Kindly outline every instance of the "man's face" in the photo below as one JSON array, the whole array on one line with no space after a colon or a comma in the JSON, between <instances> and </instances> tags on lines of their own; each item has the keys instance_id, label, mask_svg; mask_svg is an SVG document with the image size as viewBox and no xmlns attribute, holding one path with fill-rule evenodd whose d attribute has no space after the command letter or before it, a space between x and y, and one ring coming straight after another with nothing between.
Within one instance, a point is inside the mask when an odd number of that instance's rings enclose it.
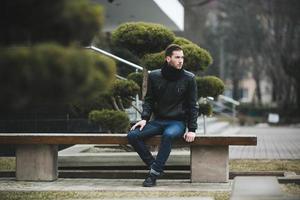
<instances>
[{"instance_id":1,"label":"man's face","mask_svg":"<svg viewBox=\"0 0 300 200\"><path fill-rule=\"evenodd\" d=\"M167 63L171 66L177 69L181 69L183 65L184 59L184 55L182 50L175 50L177 51L173 51L171 56L167 56L166 59Z\"/></svg>"}]
</instances>

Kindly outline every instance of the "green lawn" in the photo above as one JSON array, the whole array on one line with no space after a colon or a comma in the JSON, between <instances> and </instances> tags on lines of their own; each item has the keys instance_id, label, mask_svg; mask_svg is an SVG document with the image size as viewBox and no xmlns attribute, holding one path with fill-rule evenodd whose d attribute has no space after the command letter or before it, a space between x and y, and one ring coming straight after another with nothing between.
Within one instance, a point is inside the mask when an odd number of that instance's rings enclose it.
<instances>
[{"instance_id":1,"label":"green lawn","mask_svg":"<svg viewBox=\"0 0 300 200\"><path fill-rule=\"evenodd\" d=\"M300 160L260 160L256 159L254 160L248 159L250 160L230 160L229 164L230 166L230 171L240 172L243 171L249 172L254 171L292 171L298 174L300 174Z\"/></svg>"},{"instance_id":2,"label":"green lawn","mask_svg":"<svg viewBox=\"0 0 300 200\"><path fill-rule=\"evenodd\" d=\"M13 157L0 157L0 171L14 171L15 169L15 158Z\"/></svg>"},{"instance_id":3,"label":"green lawn","mask_svg":"<svg viewBox=\"0 0 300 200\"><path fill-rule=\"evenodd\" d=\"M230 166L230 171L240 172L243 171L292 171L298 173L296 174L300 174L300 160L230 160L229 164ZM15 170L15 158L11 157L0 157L0 170Z\"/></svg>"}]
</instances>

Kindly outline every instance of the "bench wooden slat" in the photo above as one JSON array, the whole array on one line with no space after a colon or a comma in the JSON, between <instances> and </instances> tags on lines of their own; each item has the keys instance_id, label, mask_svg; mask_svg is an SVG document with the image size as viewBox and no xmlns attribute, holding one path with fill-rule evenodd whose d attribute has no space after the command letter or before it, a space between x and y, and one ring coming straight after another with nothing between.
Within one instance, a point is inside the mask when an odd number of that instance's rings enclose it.
<instances>
[{"instance_id":1,"label":"bench wooden slat","mask_svg":"<svg viewBox=\"0 0 300 200\"><path fill-rule=\"evenodd\" d=\"M68 134L46 133L41 134L27 133L2 133L0 136L0 144L128 144L127 135L125 134L89 134L91 133L83 134L76 134L72 133ZM221 135L203 135L201 136L197 136L193 143L187 143L182 139L174 141L174 144L179 145L185 146L194 145L257 145L257 137L252 135ZM160 144L161 136L157 136L147 140L147 144L154 145Z\"/></svg>"}]
</instances>

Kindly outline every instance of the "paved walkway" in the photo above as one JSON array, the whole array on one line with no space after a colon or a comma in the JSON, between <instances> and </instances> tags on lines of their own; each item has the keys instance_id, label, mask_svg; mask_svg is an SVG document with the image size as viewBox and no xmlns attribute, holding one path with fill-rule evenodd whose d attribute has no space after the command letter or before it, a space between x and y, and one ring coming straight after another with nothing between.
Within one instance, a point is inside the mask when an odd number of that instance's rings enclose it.
<instances>
[{"instance_id":1,"label":"paved walkway","mask_svg":"<svg viewBox=\"0 0 300 200\"><path fill-rule=\"evenodd\" d=\"M238 134L243 135L257 135L258 139L258 146L236 146L230 147L230 158L233 159L300 159L300 128L286 127L242 127Z\"/></svg>"},{"instance_id":2,"label":"paved walkway","mask_svg":"<svg viewBox=\"0 0 300 200\"><path fill-rule=\"evenodd\" d=\"M190 181L186 179L182 179L178 180L174 179L159 179L157 182L157 186L148 188L142 187L143 179L98 179L66 178L60 178L56 181L50 182L39 182L21 181L17 181L13 178L0 178L0 191L118 191L139 192L148 191L155 192L166 191L173 192L214 191L231 191L232 181L230 181L227 183L190 183Z\"/></svg>"},{"instance_id":3,"label":"paved walkway","mask_svg":"<svg viewBox=\"0 0 300 200\"><path fill-rule=\"evenodd\" d=\"M261 177L257 176L259 177L236 177L235 180L233 187L233 190L231 194L231 200L284 200L299 200L299 197L293 196L289 196L281 191L281 189L276 177Z\"/></svg>"},{"instance_id":4,"label":"paved walkway","mask_svg":"<svg viewBox=\"0 0 300 200\"><path fill-rule=\"evenodd\" d=\"M91 199L96 200L96 199L115 200L197 200L213 200L213 197L216 193L225 195L230 193L232 186L232 181L225 183L192 183L188 180L166 180L162 179L157 181L157 186L149 188L142 187L143 179L82 179L78 178L68 179L61 178L56 181L50 182L38 182L16 181L12 178L0 178L0 200L5 199L10 194L18 195L16 199L24 199L24 194L26 199L32 199L30 192L40 192L40 195L35 195L35 200L38 196L38 199ZM43 195L47 196L44 198Z\"/></svg>"}]
</instances>

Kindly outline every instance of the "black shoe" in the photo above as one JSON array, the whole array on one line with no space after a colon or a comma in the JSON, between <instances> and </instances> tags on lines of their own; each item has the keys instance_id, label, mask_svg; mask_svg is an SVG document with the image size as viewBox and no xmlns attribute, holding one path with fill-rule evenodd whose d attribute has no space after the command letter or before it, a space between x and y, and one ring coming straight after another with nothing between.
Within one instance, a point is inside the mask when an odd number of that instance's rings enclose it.
<instances>
[{"instance_id":1,"label":"black shoe","mask_svg":"<svg viewBox=\"0 0 300 200\"><path fill-rule=\"evenodd\" d=\"M143 183L143 187L152 187L156 185L156 180L158 177L159 176L150 173L147 177Z\"/></svg>"}]
</instances>

